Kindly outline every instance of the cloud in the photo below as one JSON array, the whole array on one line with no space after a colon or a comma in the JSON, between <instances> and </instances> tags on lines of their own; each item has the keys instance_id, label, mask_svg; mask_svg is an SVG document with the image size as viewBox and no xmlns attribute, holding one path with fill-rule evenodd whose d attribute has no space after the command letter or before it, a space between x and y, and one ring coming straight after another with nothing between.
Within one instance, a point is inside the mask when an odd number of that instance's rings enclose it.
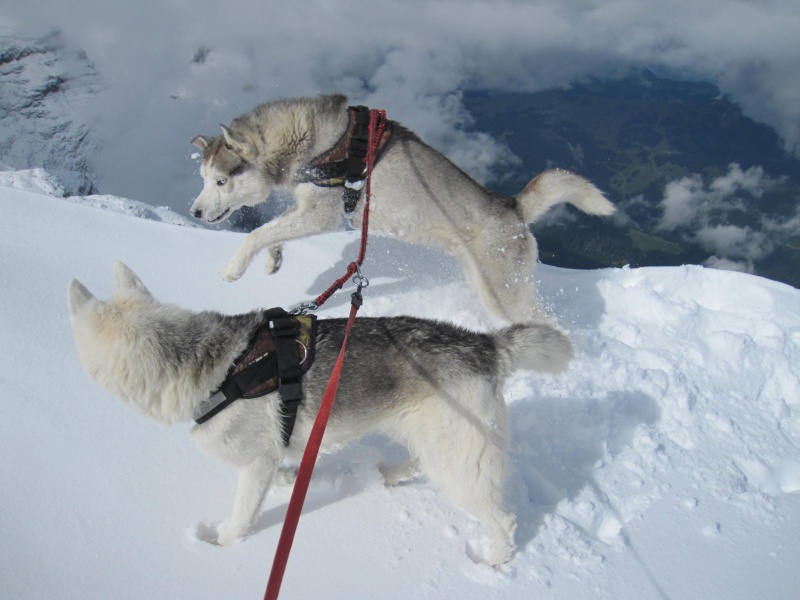
<instances>
[{"instance_id":1,"label":"cloud","mask_svg":"<svg viewBox=\"0 0 800 600\"><path fill-rule=\"evenodd\" d=\"M272 0L230 0L226 2L171 0L124 2L93 0L9 0L0 9L0 23L23 35L38 35L57 27L72 46L83 48L105 78L108 91L87 111L105 145L97 167L104 175L102 189L152 203L165 203L185 210L200 186L188 141L198 132L210 132L261 102L283 97L343 91L354 101L382 107L479 179L498 169L509 169L510 153L497 141L464 130L470 122L461 102L460 90L474 88L536 91L592 76L615 76L640 67L664 68L672 73L714 81L752 116L777 128L792 149L800 139L800 16L795 0L677 0L666 4L623 0L544 0L534 3L521 0L378 0L367 3L355 0L289 2Z\"/></svg>"},{"instance_id":2,"label":"cloud","mask_svg":"<svg viewBox=\"0 0 800 600\"><path fill-rule=\"evenodd\" d=\"M713 258L719 265L729 261L744 261L752 272L752 262L764 259L775 250L775 244L785 241L800 233L800 211L791 217L780 219L770 216L759 210L752 210L754 205L771 189L780 184L781 180L766 176L762 168L757 166L744 171L736 163L729 165L727 174L714 179L706 186L699 175L692 175L666 184L661 206L664 215L656 226L657 230L676 233L686 240L698 244L707 251L713 253ZM735 222L749 221L748 225L736 225Z\"/></svg>"},{"instance_id":3,"label":"cloud","mask_svg":"<svg viewBox=\"0 0 800 600\"><path fill-rule=\"evenodd\" d=\"M729 165L727 174L714 179L706 190L701 175L694 174L666 184L661 206L664 213L656 228L663 231L674 231L682 227L706 227L716 219L725 218L732 212L744 212L747 208L739 195L743 194L756 199L760 198L765 192L776 184L776 180L765 175L762 167L755 166L743 171L740 165L733 163Z\"/></svg>"},{"instance_id":4,"label":"cloud","mask_svg":"<svg viewBox=\"0 0 800 600\"><path fill-rule=\"evenodd\" d=\"M720 257L731 259L748 259L753 261L762 259L774 250L774 245L764 232L754 230L750 227L742 227L731 225L718 225L699 229L694 234L694 239L705 249Z\"/></svg>"},{"instance_id":5,"label":"cloud","mask_svg":"<svg viewBox=\"0 0 800 600\"><path fill-rule=\"evenodd\" d=\"M710 256L702 265L714 269L732 271L754 274L755 270L752 261L735 261L728 259L715 256Z\"/></svg>"},{"instance_id":6,"label":"cloud","mask_svg":"<svg viewBox=\"0 0 800 600\"><path fill-rule=\"evenodd\" d=\"M704 191L702 178L698 175L693 175L676 181L669 182L665 187L664 197L661 204L664 213L656 229L672 231L691 224L696 220L703 218L702 212L708 195Z\"/></svg>"}]
</instances>

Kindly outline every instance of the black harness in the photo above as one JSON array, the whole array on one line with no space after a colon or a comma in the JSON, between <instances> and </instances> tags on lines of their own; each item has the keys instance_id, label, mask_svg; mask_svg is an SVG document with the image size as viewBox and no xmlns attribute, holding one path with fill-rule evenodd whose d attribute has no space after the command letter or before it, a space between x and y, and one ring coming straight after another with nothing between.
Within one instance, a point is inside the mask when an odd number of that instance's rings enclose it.
<instances>
[{"instance_id":1,"label":"black harness","mask_svg":"<svg viewBox=\"0 0 800 600\"><path fill-rule=\"evenodd\" d=\"M265 312L267 320L254 334L248 347L234 362L220 388L201 404L195 412L194 420L198 424L203 424L239 398L257 398L278 390L280 398L280 410L284 445L288 446L295 422L298 408L302 400L302 376L313 364L317 327L316 315L293 315L280 308L273 308Z\"/></svg>"},{"instance_id":2,"label":"black harness","mask_svg":"<svg viewBox=\"0 0 800 600\"><path fill-rule=\"evenodd\" d=\"M348 107L349 117L350 118L348 128L334 147L314 159L298 173L298 183L310 183L323 187L344 186L344 209L349 213L354 211L361 194L366 176L366 168L365 159L368 151L369 139L370 110L364 106ZM393 125L391 121L386 121L385 128L377 147L375 165L379 160L386 145L392 137Z\"/></svg>"}]
</instances>

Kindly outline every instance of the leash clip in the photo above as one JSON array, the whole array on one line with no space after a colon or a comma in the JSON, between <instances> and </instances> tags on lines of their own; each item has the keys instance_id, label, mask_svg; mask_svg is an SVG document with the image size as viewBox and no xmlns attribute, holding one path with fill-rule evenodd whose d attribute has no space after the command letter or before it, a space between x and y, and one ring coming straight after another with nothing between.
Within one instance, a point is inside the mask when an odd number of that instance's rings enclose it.
<instances>
[{"instance_id":1,"label":"leash clip","mask_svg":"<svg viewBox=\"0 0 800 600\"><path fill-rule=\"evenodd\" d=\"M357 285L358 289L358 293L360 293L362 287L369 287L369 280L362 274L359 263L355 262L356 273L353 278L353 282Z\"/></svg>"},{"instance_id":2,"label":"leash clip","mask_svg":"<svg viewBox=\"0 0 800 600\"><path fill-rule=\"evenodd\" d=\"M357 310L363 305L363 297L361 293L362 289L369 286L369 280L362 274L359 263L355 261L356 275L352 278L357 287L356 291L351 294L351 303Z\"/></svg>"},{"instance_id":3,"label":"leash clip","mask_svg":"<svg viewBox=\"0 0 800 600\"><path fill-rule=\"evenodd\" d=\"M315 310L319 307L316 302L306 302L300 304L289 312L292 315L306 315L309 310Z\"/></svg>"}]
</instances>

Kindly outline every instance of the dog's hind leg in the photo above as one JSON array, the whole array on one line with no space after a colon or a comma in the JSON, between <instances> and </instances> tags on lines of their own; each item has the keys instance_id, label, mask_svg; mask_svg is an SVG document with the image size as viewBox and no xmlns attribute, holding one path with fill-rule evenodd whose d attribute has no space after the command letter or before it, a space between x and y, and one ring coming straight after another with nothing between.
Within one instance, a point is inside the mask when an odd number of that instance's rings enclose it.
<instances>
[{"instance_id":1,"label":"dog's hind leg","mask_svg":"<svg viewBox=\"0 0 800 600\"><path fill-rule=\"evenodd\" d=\"M430 480L460 508L478 518L492 541L492 550L487 560L490 565L497 566L509 560L515 547L513 539L516 522L514 515L506 510L504 501L507 467L508 422L502 398L496 398L491 385L485 381L474 381L462 388L463 400L446 393L423 409L410 425L417 431L410 442L419 459L420 467Z\"/></svg>"},{"instance_id":2,"label":"dog's hind leg","mask_svg":"<svg viewBox=\"0 0 800 600\"><path fill-rule=\"evenodd\" d=\"M490 309L494 314L509 322L528 322L540 316L534 275L536 266L536 241L526 229L515 229L515 235L506 235L503 240L478 238L458 249L455 254L460 261L468 283L477 293L483 305Z\"/></svg>"},{"instance_id":3,"label":"dog's hind leg","mask_svg":"<svg viewBox=\"0 0 800 600\"><path fill-rule=\"evenodd\" d=\"M232 515L228 521L220 527L217 541L218 545L227 545L246 534L272 482L278 464L273 460L265 458L259 458L248 465L239 467L238 472L239 477Z\"/></svg>"}]
</instances>

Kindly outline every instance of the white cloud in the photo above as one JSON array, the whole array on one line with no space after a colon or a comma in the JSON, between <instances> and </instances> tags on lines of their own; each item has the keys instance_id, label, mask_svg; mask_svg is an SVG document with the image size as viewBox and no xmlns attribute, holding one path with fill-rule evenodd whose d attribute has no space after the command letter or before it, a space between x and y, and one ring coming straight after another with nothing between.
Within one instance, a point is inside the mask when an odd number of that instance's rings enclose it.
<instances>
[{"instance_id":1,"label":"white cloud","mask_svg":"<svg viewBox=\"0 0 800 600\"><path fill-rule=\"evenodd\" d=\"M740 165L734 163L729 166L728 173L724 176L716 178L710 185L710 190L715 194L722 197L728 197L734 195L740 190L747 192L757 198L760 198L764 191L765 182L769 186L769 182L765 180L763 168L759 166L751 167L747 171L743 171Z\"/></svg>"},{"instance_id":2,"label":"white cloud","mask_svg":"<svg viewBox=\"0 0 800 600\"><path fill-rule=\"evenodd\" d=\"M661 230L672 231L680 227L689 225L696 220L703 209L707 195L703 188L702 178L697 174L670 182L665 186L664 197L661 204L663 211L663 216L658 226Z\"/></svg>"},{"instance_id":3,"label":"white cloud","mask_svg":"<svg viewBox=\"0 0 800 600\"><path fill-rule=\"evenodd\" d=\"M657 228L664 231L674 231L681 228L689 227L693 229L706 228L720 218L735 211L745 211L745 205L740 196L742 194L758 199L770 188L776 184L776 180L765 175L762 167L755 166L743 171L740 165L733 163L729 165L727 174L716 178L706 188L700 175L695 174L670 182L665 186L664 195L661 204L663 215Z\"/></svg>"},{"instance_id":4,"label":"white cloud","mask_svg":"<svg viewBox=\"0 0 800 600\"><path fill-rule=\"evenodd\" d=\"M703 248L720 256L730 259L743 259L758 260L764 258L773 251L774 245L765 233L756 231L749 227L740 227L732 225L716 225L718 226L705 227L695 231L693 237Z\"/></svg>"},{"instance_id":5,"label":"white cloud","mask_svg":"<svg viewBox=\"0 0 800 600\"><path fill-rule=\"evenodd\" d=\"M754 266L752 261L735 261L725 258L721 258L717 256L712 256L703 263L705 267L721 270L733 271L747 273L751 274L755 273Z\"/></svg>"},{"instance_id":6,"label":"white cloud","mask_svg":"<svg viewBox=\"0 0 800 600\"><path fill-rule=\"evenodd\" d=\"M564 85L583 77L622 74L632 67L661 66L689 76L713 80L751 115L777 127L790 147L796 147L800 136L800 17L795 0L678 0L667 3L636 2L632 0L543 0L535 3L519 0L378 0L367 3L357 0L288 2L272 0L230 0L226 3L177 0L118 2L111 0L8 0L0 10L0 21L22 34L36 35L58 26L70 43L84 49L103 74L109 90L91 113L106 144L100 165L105 173L105 191L133 196L144 201L185 207L200 187L192 163L186 161L191 137L247 111L260 102L282 97L344 91L355 101L382 107L478 178L509 157L502 146L484 136L464 134L466 119L458 91L467 87L532 90ZM209 50L204 64L191 63L199 48Z\"/></svg>"},{"instance_id":7,"label":"white cloud","mask_svg":"<svg viewBox=\"0 0 800 600\"><path fill-rule=\"evenodd\" d=\"M747 226L734 225L730 221L740 221L743 214L769 190L781 182L765 175L763 169L757 166L744 171L735 163L730 165L726 174L715 179L705 186L700 175L692 175L666 184L661 204L663 215L656 228L662 231L674 232L714 254L713 259L717 261L729 260L751 262L765 258L774 250L776 242L784 241L800 231L800 211L789 219L779 220L752 212L754 222Z\"/></svg>"}]
</instances>

